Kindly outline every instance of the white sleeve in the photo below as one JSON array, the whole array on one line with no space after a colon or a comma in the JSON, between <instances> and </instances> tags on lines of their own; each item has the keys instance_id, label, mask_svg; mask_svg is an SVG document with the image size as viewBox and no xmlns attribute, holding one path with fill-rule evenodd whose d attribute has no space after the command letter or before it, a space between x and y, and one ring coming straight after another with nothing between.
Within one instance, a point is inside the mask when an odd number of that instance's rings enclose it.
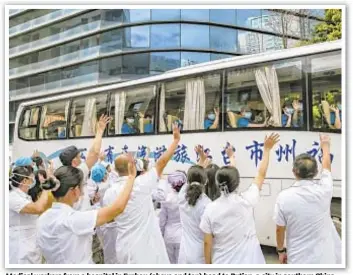
<instances>
[{"instance_id":1,"label":"white sleeve","mask_svg":"<svg viewBox=\"0 0 353 275\"><path fill-rule=\"evenodd\" d=\"M277 200L275 204L274 210L274 214L273 219L276 224L276 225L281 226L286 226L286 220L283 212L281 208L281 204L279 199L277 197Z\"/></svg>"},{"instance_id":2,"label":"white sleeve","mask_svg":"<svg viewBox=\"0 0 353 275\"><path fill-rule=\"evenodd\" d=\"M14 191L10 191L9 198L9 209L16 212L16 213L20 213L20 212L24 207L30 203L32 203L32 201L23 197L22 197Z\"/></svg>"},{"instance_id":3,"label":"white sleeve","mask_svg":"<svg viewBox=\"0 0 353 275\"><path fill-rule=\"evenodd\" d=\"M88 179L88 177L90 170L85 162L82 162L77 168L81 169L81 170L83 173L83 184L86 184Z\"/></svg>"},{"instance_id":4,"label":"white sleeve","mask_svg":"<svg viewBox=\"0 0 353 275\"><path fill-rule=\"evenodd\" d=\"M89 211L76 211L71 214L66 222L67 227L76 235L82 235L93 234L95 229L98 215L98 210L91 210Z\"/></svg>"},{"instance_id":5,"label":"white sleeve","mask_svg":"<svg viewBox=\"0 0 353 275\"><path fill-rule=\"evenodd\" d=\"M259 202L260 196L260 191L257 185L255 184L251 184L251 186L246 191L242 193L242 197L253 207L257 206L255 205Z\"/></svg>"},{"instance_id":6,"label":"white sleeve","mask_svg":"<svg viewBox=\"0 0 353 275\"><path fill-rule=\"evenodd\" d=\"M156 168L153 168L144 174L136 178L134 184L139 187L142 192L152 195L152 192L157 186L159 178L157 173Z\"/></svg>"},{"instance_id":7,"label":"white sleeve","mask_svg":"<svg viewBox=\"0 0 353 275\"><path fill-rule=\"evenodd\" d=\"M203 215L202 216L200 224L200 229L206 234L212 234L211 222L208 211L207 212L208 208L206 208Z\"/></svg>"},{"instance_id":8,"label":"white sleeve","mask_svg":"<svg viewBox=\"0 0 353 275\"><path fill-rule=\"evenodd\" d=\"M324 168L321 174L320 185L321 185L325 188L331 190L329 191L333 192L333 181L331 172L325 169Z\"/></svg>"}]
</instances>

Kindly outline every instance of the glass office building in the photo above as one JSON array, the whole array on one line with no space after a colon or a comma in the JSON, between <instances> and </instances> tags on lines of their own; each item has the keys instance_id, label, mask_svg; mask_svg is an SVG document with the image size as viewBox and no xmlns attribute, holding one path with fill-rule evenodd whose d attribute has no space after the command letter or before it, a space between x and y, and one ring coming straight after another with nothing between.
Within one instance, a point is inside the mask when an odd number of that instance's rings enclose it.
<instances>
[{"instance_id":1,"label":"glass office building","mask_svg":"<svg viewBox=\"0 0 353 275\"><path fill-rule=\"evenodd\" d=\"M17 108L23 101L85 88L150 76L181 67L238 55L251 54L295 46L299 41L309 38L315 26L323 20L324 10L305 10L301 13L283 10L249 9L151 9L82 10L74 9L57 10L47 9L36 10L26 9L10 9L9 29L10 144L12 142L14 125ZM284 34L282 24L286 19L286 29Z\"/></svg>"}]
</instances>

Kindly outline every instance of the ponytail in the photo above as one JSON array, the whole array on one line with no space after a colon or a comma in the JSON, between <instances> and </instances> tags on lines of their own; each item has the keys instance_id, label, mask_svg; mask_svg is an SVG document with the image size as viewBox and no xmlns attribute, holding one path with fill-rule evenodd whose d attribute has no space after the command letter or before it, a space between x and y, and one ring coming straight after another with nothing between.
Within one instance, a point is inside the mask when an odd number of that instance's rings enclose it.
<instances>
[{"instance_id":1,"label":"ponytail","mask_svg":"<svg viewBox=\"0 0 353 275\"><path fill-rule=\"evenodd\" d=\"M198 165L193 165L195 166L190 167L188 171L187 176L188 186L186 192L186 197L185 197L188 202L189 205L194 206L196 205L197 201L200 197L204 191L204 185L206 184L207 180L207 176L203 167Z\"/></svg>"},{"instance_id":2,"label":"ponytail","mask_svg":"<svg viewBox=\"0 0 353 275\"><path fill-rule=\"evenodd\" d=\"M194 183L189 184L186 191L186 198L188 202L189 205L194 206L195 206L197 201L203 192L203 188L200 183L196 182L192 182Z\"/></svg>"},{"instance_id":3,"label":"ponytail","mask_svg":"<svg viewBox=\"0 0 353 275\"><path fill-rule=\"evenodd\" d=\"M216 174L219 169L219 167L215 164L211 164L206 167L206 172L208 180L205 191L206 195L213 201L220 197L220 190L217 185L216 182Z\"/></svg>"}]
</instances>

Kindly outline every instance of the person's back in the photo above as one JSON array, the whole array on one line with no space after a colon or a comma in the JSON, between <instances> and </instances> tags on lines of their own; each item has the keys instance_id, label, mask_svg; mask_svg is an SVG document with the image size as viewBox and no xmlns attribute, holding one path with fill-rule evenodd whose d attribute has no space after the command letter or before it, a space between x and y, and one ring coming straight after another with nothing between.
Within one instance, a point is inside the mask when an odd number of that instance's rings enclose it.
<instances>
[{"instance_id":1,"label":"person's back","mask_svg":"<svg viewBox=\"0 0 353 275\"><path fill-rule=\"evenodd\" d=\"M336 263L334 253L335 252L333 239L337 233L330 216L330 207L332 195L332 180L330 171L324 170L320 181L306 180L297 181L293 186L285 190L280 193L277 200L278 210L281 216L285 217L287 230L287 241L288 263L298 263L302 264L307 263L314 264L312 263L323 264ZM307 253L301 253L304 248Z\"/></svg>"},{"instance_id":2,"label":"person's back","mask_svg":"<svg viewBox=\"0 0 353 275\"><path fill-rule=\"evenodd\" d=\"M164 238L166 242L171 243L180 243L181 233L181 227L180 214L178 200L178 194L173 192L173 193L169 194L166 200L167 201L162 202L161 205L161 209L160 220L161 218L164 213L164 211L167 218L165 222L164 231Z\"/></svg>"},{"instance_id":3,"label":"person's back","mask_svg":"<svg viewBox=\"0 0 353 275\"><path fill-rule=\"evenodd\" d=\"M212 262L214 264L250 264L263 261L263 255L262 255L259 242L257 238L255 224L253 216L253 205L244 197L235 193L233 193L226 196L222 196L208 205L206 208L203 221L200 226L203 227L212 228L213 241ZM255 193L259 193L258 188L252 185L247 192Z\"/></svg>"},{"instance_id":4,"label":"person's back","mask_svg":"<svg viewBox=\"0 0 353 275\"><path fill-rule=\"evenodd\" d=\"M148 172L136 178L132 193L129 201L124 212L115 220L117 233L118 237L116 243L116 252L119 263L142 263L169 263L162 236L159 227L157 218L155 214L153 204L151 198L151 191L153 186L157 183L158 177L154 168ZM120 177L119 181L106 191L103 201L104 205L108 205L110 201L120 193L126 181L126 177ZM154 246L154 249L147 252L144 250Z\"/></svg>"}]
</instances>

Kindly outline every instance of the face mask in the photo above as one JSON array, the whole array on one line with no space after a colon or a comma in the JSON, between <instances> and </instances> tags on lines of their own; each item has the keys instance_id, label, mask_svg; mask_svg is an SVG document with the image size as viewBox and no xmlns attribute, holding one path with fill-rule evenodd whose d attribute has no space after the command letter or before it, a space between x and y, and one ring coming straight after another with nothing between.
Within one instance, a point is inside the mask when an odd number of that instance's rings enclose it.
<instances>
[{"instance_id":1,"label":"face mask","mask_svg":"<svg viewBox=\"0 0 353 275\"><path fill-rule=\"evenodd\" d=\"M34 165L33 167L34 173L38 171L38 169L37 165Z\"/></svg>"},{"instance_id":2,"label":"face mask","mask_svg":"<svg viewBox=\"0 0 353 275\"><path fill-rule=\"evenodd\" d=\"M215 120L215 114L209 114L208 117L208 119L213 120Z\"/></svg>"},{"instance_id":3,"label":"face mask","mask_svg":"<svg viewBox=\"0 0 353 275\"><path fill-rule=\"evenodd\" d=\"M286 110L288 114L293 114L294 113L294 109L292 108L287 108Z\"/></svg>"},{"instance_id":4,"label":"face mask","mask_svg":"<svg viewBox=\"0 0 353 275\"><path fill-rule=\"evenodd\" d=\"M134 123L134 119L132 118L128 118L127 121L128 124L130 124Z\"/></svg>"},{"instance_id":5,"label":"face mask","mask_svg":"<svg viewBox=\"0 0 353 275\"><path fill-rule=\"evenodd\" d=\"M298 108L300 112L301 111L303 110L303 104L299 104Z\"/></svg>"},{"instance_id":6,"label":"face mask","mask_svg":"<svg viewBox=\"0 0 353 275\"><path fill-rule=\"evenodd\" d=\"M250 119L251 119L252 115L252 112L246 112L244 116L245 118Z\"/></svg>"},{"instance_id":7,"label":"face mask","mask_svg":"<svg viewBox=\"0 0 353 275\"><path fill-rule=\"evenodd\" d=\"M341 109L341 104L337 104L337 107L340 111Z\"/></svg>"},{"instance_id":8,"label":"face mask","mask_svg":"<svg viewBox=\"0 0 353 275\"><path fill-rule=\"evenodd\" d=\"M27 186L28 188L28 190L32 188L36 185L36 181L35 177L31 177L20 174L15 173L12 175L16 175L24 177L31 179L32 179L32 183L29 185L27 185L23 183L18 182L14 180L11 180L18 184L21 185Z\"/></svg>"}]
</instances>

